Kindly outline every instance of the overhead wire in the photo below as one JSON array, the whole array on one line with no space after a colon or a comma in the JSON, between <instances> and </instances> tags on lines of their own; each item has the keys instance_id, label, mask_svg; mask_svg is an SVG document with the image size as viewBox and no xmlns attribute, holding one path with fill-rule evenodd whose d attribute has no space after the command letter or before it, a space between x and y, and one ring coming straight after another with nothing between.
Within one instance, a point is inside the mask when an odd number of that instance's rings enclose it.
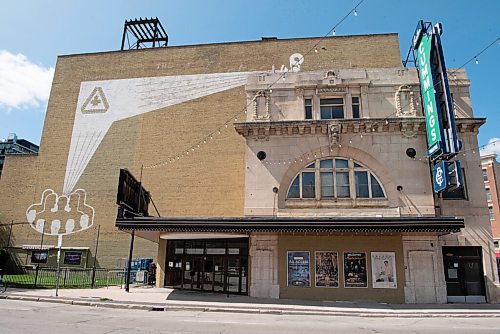
<instances>
[{"instance_id":1,"label":"overhead wire","mask_svg":"<svg viewBox=\"0 0 500 334\"><path fill-rule=\"evenodd\" d=\"M279 75L278 79L268 85L265 89L261 90L247 103L245 107L225 120L226 121L201 139L185 149L177 151L177 153L169 156L169 157L156 163L144 166L144 169L150 169L160 167L177 160L200 148L210 140L212 140L215 133L220 134L222 127L228 128L228 124L232 124L233 118L236 123L239 116L247 111L248 107L253 103L253 101L260 93L271 90L277 83L285 77L287 72L283 71ZM361 0L334 25L324 36L320 37L316 43L296 62L299 63L304 59L304 57L314 51L320 43L341 25L352 13L356 13L357 17L357 8L366 0Z\"/></svg>"}]
</instances>

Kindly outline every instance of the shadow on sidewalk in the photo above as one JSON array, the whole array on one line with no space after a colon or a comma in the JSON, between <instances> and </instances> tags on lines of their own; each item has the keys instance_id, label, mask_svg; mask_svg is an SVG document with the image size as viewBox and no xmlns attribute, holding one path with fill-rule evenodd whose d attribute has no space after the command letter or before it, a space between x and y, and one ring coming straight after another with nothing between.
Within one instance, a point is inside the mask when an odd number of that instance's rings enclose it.
<instances>
[{"instance_id":1,"label":"shadow on sidewalk","mask_svg":"<svg viewBox=\"0 0 500 334\"><path fill-rule=\"evenodd\" d=\"M392 310L417 310L426 309L459 310L461 309L466 310L474 309L481 310L500 310L500 304L395 304L379 303L371 301L360 300L356 301L312 301L306 300L284 299L259 298L239 295L183 290L173 290L168 295L166 299L170 301L214 302L215 303L231 303L256 304L279 305L310 306L321 307L344 308L360 308L369 309Z\"/></svg>"}]
</instances>

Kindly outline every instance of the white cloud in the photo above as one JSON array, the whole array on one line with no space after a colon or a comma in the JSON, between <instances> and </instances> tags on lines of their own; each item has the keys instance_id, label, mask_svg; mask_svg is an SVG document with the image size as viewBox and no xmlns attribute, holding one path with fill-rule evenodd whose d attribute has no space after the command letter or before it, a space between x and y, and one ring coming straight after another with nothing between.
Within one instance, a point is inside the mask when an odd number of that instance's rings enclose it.
<instances>
[{"instance_id":1,"label":"white cloud","mask_svg":"<svg viewBox=\"0 0 500 334\"><path fill-rule=\"evenodd\" d=\"M8 110L15 109L23 109L31 107L38 107L46 102L49 96L52 81L54 74L54 68L46 68L30 62L27 57L21 54L13 54L4 50L0 50L0 106Z\"/></svg>"},{"instance_id":2,"label":"white cloud","mask_svg":"<svg viewBox=\"0 0 500 334\"><path fill-rule=\"evenodd\" d=\"M483 156L489 154L495 154L498 156L500 156L500 138L492 137L488 142L480 151L480 155Z\"/></svg>"}]
</instances>

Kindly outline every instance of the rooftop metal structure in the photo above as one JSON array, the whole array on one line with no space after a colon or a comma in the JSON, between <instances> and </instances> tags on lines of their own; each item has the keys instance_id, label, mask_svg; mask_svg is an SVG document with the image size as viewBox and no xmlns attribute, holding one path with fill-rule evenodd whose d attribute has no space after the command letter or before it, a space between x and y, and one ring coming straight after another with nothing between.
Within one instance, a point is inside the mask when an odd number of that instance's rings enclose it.
<instances>
[{"instance_id":1,"label":"rooftop metal structure","mask_svg":"<svg viewBox=\"0 0 500 334\"><path fill-rule=\"evenodd\" d=\"M157 18L152 18L125 20L121 46L121 50L130 49L152 48L159 47L166 47L168 43L168 36L159 19ZM125 46L127 40L128 48ZM131 37L132 41L128 38Z\"/></svg>"}]
</instances>

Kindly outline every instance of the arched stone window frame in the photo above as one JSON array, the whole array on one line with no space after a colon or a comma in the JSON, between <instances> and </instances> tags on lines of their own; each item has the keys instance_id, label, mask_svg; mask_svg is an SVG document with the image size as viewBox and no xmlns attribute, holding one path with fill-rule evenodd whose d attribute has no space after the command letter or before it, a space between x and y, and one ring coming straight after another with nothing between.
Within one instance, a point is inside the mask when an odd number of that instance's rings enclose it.
<instances>
[{"instance_id":1,"label":"arched stone window frame","mask_svg":"<svg viewBox=\"0 0 500 334\"><path fill-rule=\"evenodd\" d=\"M291 165L285 173L281 180L278 195L278 208L284 209L305 208L335 208L378 207L382 208L397 207L399 202L399 198L396 186L387 169L378 160L368 153L353 147L345 147L341 147L332 149L328 147L322 147L312 151L303 154L296 158L296 162ZM313 162L325 159L333 159L340 158L349 159L361 165L366 170L373 174L383 190L385 198L355 198L357 197L323 199L319 198L301 199L288 199L287 197L290 186L299 172L300 172Z\"/></svg>"}]
</instances>

